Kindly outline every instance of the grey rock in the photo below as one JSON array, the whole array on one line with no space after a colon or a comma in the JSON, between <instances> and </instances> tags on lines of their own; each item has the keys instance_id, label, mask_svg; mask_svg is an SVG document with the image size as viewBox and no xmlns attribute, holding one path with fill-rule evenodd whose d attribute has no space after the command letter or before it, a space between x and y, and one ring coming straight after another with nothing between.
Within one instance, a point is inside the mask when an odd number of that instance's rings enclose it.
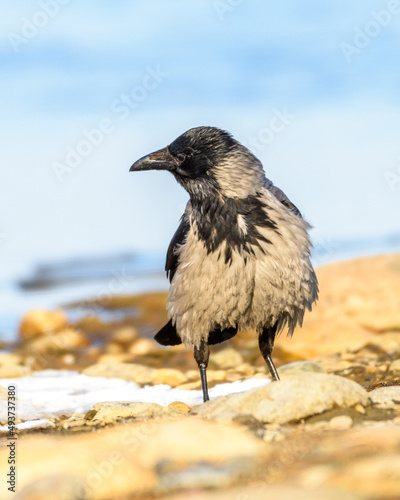
<instances>
[{"instance_id":1,"label":"grey rock","mask_svg":"<svg viewBox=\"0 0 400 500\"><path fill-rule=\"evenodd\" d=\"M282 377L300 374L306 372L322 373L326 373L325 369L320 365L316 363L308 361L300 361L291 363L282 366L277 370L280 377Z\"/></svg>"},{"instance_id":2,"label":"grey rock","mask_svg":"<svg viewBox=\"0 0 400 500\"><path fill-rule=\"evenodd\" d=\"M231 420L238 414L250 415L265 423L286 423L299 420L331 409L335 407L350 407L360 404L366 406L370 401L367 392L358 384L345 378L334 375L330 375L319 373L305 373L298 375L294 375L277 382L243 393L235 394L215 399L193 408L194 412L205 418L227 421Z\"/></svg>"},{"instance_id":3,"label":"grey rock","mask_svg":"<svg viewBox=\"0 0 400 500\"><path fill-rule=\"evenodd\" d=\"M334 417L330 420L328 425L330 429L337 430L345 430L350 429L353 425L353 419L348 415L340 415L335 417Z\"/></svg>"},{"instance_id":4,"label":"grey rock","mask_svg":"<svg viewBox=\"0 0 400 500\"><path fill-rule=\"evenodd\" d=\"M374 405L378 405L382 407L393 407L400 405L400 386L390 386L386 387L383 387L375 389L369 393L369 397L370 397Z\"/></svg>"},{"instance_id":5,"label":"grey rock","mask_svg":"<svg viewBox=\"0 0 400 500\"><path fill-rule=\"evenodd\" d=\"M141 418L151 418L157 415L161 415L165 412L165 408L159 404L142 402L125 402L101 402L92 406L85 416L85 420L98 421L105 423L113 422L121 418L128 418L132 417Z\"/></svg>"}]
</instances>

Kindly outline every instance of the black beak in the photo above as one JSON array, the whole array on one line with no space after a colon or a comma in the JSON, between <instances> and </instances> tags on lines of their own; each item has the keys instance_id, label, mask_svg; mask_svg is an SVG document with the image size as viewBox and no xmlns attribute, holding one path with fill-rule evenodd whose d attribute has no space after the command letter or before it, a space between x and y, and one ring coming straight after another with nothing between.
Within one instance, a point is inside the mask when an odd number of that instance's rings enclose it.
<instances>
[{"instance_id":1,"label":"black beak","mask_svg":"<svg viewBox=\"0 0 400 500\"><path fill-rule=\"evenodd\" d=\"M130 168L130 172L136 171L153 170L172 170L175 164L175 160L169 151L167 146L166 147L141 158L134 163Z\"/></svg>"}]
</instances>

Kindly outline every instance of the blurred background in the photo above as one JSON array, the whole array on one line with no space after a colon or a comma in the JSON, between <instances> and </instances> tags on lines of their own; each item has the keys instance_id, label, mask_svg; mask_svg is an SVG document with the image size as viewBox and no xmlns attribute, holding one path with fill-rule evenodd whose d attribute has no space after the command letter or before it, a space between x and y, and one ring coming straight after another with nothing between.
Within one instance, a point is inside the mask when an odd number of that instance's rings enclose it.
<instances>
[{"instance_id":1,"label":"blurred background","mask_svg":"<svg viewBox=\"0 0 400 500\"><path fill-rule=\"evenodd\" d=\"M398 70L400 13L400 2L363 0L327 2L251 2L247 0L173 0L166 2L147 0L79 3L62 0L21 1L3 6L0 22L1 98L0 267L0 337L13 338L20 315L30 307L54 307L69 300L168 288L163 271L165 252L189 196L167 172L127 173L131 164L143 155L166 145L190 127L209 125L227 129L262 160L268 178L285 191L313 226L314 258L315 265L363 255L400 251L400 74Z\"/></svg>"}]
</instances>

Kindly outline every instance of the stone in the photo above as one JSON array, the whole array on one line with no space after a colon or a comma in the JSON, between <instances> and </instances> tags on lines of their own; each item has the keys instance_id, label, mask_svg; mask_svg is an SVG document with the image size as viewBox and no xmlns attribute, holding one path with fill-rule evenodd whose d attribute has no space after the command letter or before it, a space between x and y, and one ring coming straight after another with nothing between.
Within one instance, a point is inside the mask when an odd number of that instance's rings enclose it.
<instances>
[{"instance_id":1,"label":"stone","mask_svg":"<svg viewBox=\"0 0 400 500\"><path fill-rule=\"evenodd\" d=\"M117 354L117 355L123 353L124 351L124 349L122 345L116 342L112 341L112 342L107 343L105 347L105 352L112 355Z\"/></svg>"},{"instance_id":2,"label":"stone","mask_svg":"<svg viewBox=\"0 0 400 500\"><path fill-rule=\"evenodd\" d=\"M371 398L372 404L377 405L381 407L395 407L397 404L398 408L400 404L400 386L390 386L386 387L382 387L375 389L369 393L369 397Z\"/></svg>"},{"instance_id":3,"label":"stone","mask_svg":"<svg viewBox=\"0 0 400 500\"><path fill-rule=\"evenodd\" d=\"M168 497L168 500L267 500L269 499L282 500L366 500L355 494L339 489L328 487L309 488L297 485L296 486L286 485L276 485L270 484L266 481L259 480L255 485L251 484L221 491L199 491L179 493Z\"/></svg>"},{"instance_id":4,"label":"stone","mask_svg":"<svg viewBox=\"0 0 400 500\"><path fill-rule=\"evenodd\" d=\"M185 375L180 371L176 369L168 368L162 368L157 370L154 374L152 381L154 385L162 384L166 384L172 387L175 387L185 383L187 380Z\"/></svg>"},{"instance_id":5,"label":"stone","mask_svg":"<svg viewBox=\"0 0 400 500\"><path fill-rule=\"evenodd\" d=\"M136 356L147 355L155 353L159 354L160 349L155 343L155 341L148 339L144 338L140 338L130 346L129 351L130 354Z\"/></svg>"},{"instance_id":6,"label":"stone","mask_svg":"<svg viewBox=\"0 0 400 500\"><path fill-rule=\"evenodd\" d=\"M197 369L190 369L185 372L185 375L188 381L190 381L199 380L200 378L199 370ZM208 368L207 373L207 377L210 371Z\"/></svg>"},{"instance_id":7,"label":"stone","mask_svg":"<svg viewBox=\"0 0 400 500\"><path fill-rule=\"evenodd\" d=\"M225 381L227 376L227 372L224 370L214 370L211 369L207 370L207 378L208 382L220 382ZM197 379L200 380L200 375L198 370L196 370L197 374Z\"/></svg>"},{"instance_id":8,"label":"stone","mask_svg":"<svg viewBox=\"0 0 400 500\"><path fill-rule=\"evenodd\" d=\"M166 409L167 413L173 415L184 415L190 412L191 411L191 407L185 403L178 401L177 401L168 405Z\"/></svg>"},{"instance_id":9,"label":"stone","mask_svg":"<svg viewBox=\"0 0 400 500\"><path fill-rule=\"evenodd\" d=\"M32 354L58 355L81 347L85 347L89 345L88 339L80 332L72 328L68 328L57 332L51 333L48 332L38 337L33 338L23 346Z\"/></svg>"},{"instance_id":10,"label":"stone","mask_svg":"<svg viewBox=\"0 0 400 500\"><path fill-rule=\"evenodd\" d=\"M391 363L389 367L389 371L400 371L400 359L396 359Z\"/></svg>"},{"instance_id":11,"label":"stone","mask_svg":"<svg viewBox=\"0 0 400 500\"><path fill-rule=\"evenodd\" d=\"M47 311L38 309L29 311L23 316L20 326L19 331L21 338L26 339L39 336L43 334L58 331L66 327L67 325L67 318L65 314L62 310Z\"/></svg>"},{"instance_id":12,"label":"stone","mask_svg":"<svg viewBox=\"0 0 400 500\"><path fill-rule=\"evenodd\" d=\"M306 372L322 373L326 373L325 369L317 363L308 361L299 361L291 363L282 366L277 369L278 373L281 378L286 376L297 375Z\"/></svg>"},{"instance_id":13,"label":"stone","mask_svg":"<svg viewBox=\"0 0 400 500\"><path fill-rule=\"evenodd\" d=\"M116 342L124 346L130 345L131 343L139 338L139 334L138 330L134 327L130 326L119 328L112 333L111 339Z\"/></svg>"},{"instance_id":14,"label":"stone","mask_svg":"<svg viewBox=\"0 0 400 500\"><path fill-rule=\"evenodd\" d=\"M240 414L251 415L261 422L276 423L281 424L299 420L331 409L335 407L352 407L358 404L368 405L369 401L368 393L357 383L339 376L320 373L305 373L298 375L294 375L281 380L244 393L234 394L215 399L193 408L193 412L205 418L228 421Z\"/></svg>"},{"instance_id":15,"label":"stone","mask_svg":"<svg viewBox=\"0 0 400 500\"><path fill-rule=\"evenodd\" d=\"M21 356L17 354L11 353L6 353L2 352L4 353L0 353L0 367L2 366L17 365L21 364L23 360Z\"/></svg>"},{"instance_id":16,"label":"stone","mask_svg":"<svg viewBox=\"0 0 400 500\"><path fill-rule=\"evenodd\" d=\"M167 406L163 406L156 403L150 403L131 401L105 401L94 405L87 411L85 415L75 414L61 424L64 429L70 429L74 427L83 427L88 425L95 426L114 423L115 424L124 419L136 419L147 420L163 416L180 417L187 414L191 411L191 407L185 403L179 401L175 401Z\"/></svg>"},{"instance_id":17,"label":"stone","mask_svg":"<svg viewBox=\"0 0 400 500\"><path fill-rule=\"evenodd\" d=\"M32 371L31 369L25 366L15 365L8 365L4 366L0 366L0 379L12 378L16 378L23 377L31 375Z\"/></svg>"},{"instance_id":18,"label":"stone","mask_svg":"<svg viewBox=\"0 0 400 500\"><path fill-rule=\"evenodd\" d=\"M157 371L157 369L134 363L98 363L83 370L82 373L89 376L111 378L119 378L136 383L140 385L152 384L155 375Z\"/></svg>"},{"instance_id":19,"label":"stone","mask_svg":"<svg viewBox=\"0 0 400 500\"><path fill-rule=\"evenodd\" d=\"M229 346L222 349L212 354L210 358L210 366L215 366L221 369L225 369L234 368L238 366L243 364L243 358L238 350L234 349L235 348Z\"/></svg>"},{"instance_id":20,"label":"stone","mask_svg":"<svg viewBox=\"0 0 400 500\"><path fill-rule=\"evenodd\" d=\"M334 417L330 420L328 425L330 429L337 430L346 430L352 427L353 423L353 419L350 416L346 415L341 415Z\"/></svg>"},{"instance_id":21,"label":"stone","mask_svg":"<svg viewBox=\"0 0 400 500\"><path fill-rule=\"evenodd\" d=\"M165 411L164 407L158 404L142 402L113 402L101 402L92 406L85 416L85 420L90 420L94 422L98 422L107 423L114 422L120 419L131 418L153 418L154 416L163 414Z\"/></svg>"},{"instance_id":22,"label":"stone","mask_svg":"<svg viewBox=\"0 0 400 500\"><path fill-rule=\"evenodd\" d=\"M131 355L127 353L121 353L117 354L102 354L98 356L97 360L97 364L116 364L123 363L127 362L132 359L132 355Z\"/></svg>"},{"instance_id":23,"label":"stone","mask_svg":"<svg viewBox=\"0 0 400 500\"><path fill-rule=\"evenodd\" d=\"M238 426L203 420L196 417L183 417L178 419L138 422L129 422L109 428L100 428L93 432L73 434L65 436L47 434L33 434L24 436L23 445L18 447L18 466L21 473L18 479L18 493L32 491L42 484L38 497L26 494L25 498L55 498L55 486L59 492L74 492L74 498L89 498L93 500L103 500L107 498L126 498L147 496L157 498L176 488L204 488L232 485L245 473L249 474L270 455L269 446ZM6 447L0 447L0 463L6 464L9 451ZM0 498L8 498L6 480L0 483Z\"/></svg>"}]
</instances>

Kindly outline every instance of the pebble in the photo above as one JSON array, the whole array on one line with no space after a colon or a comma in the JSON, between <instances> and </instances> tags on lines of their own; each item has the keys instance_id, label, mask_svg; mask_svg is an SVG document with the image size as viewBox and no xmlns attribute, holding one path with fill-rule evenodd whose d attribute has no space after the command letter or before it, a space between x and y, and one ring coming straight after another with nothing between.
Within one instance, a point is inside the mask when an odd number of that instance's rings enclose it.
<instances>
[{"instance_id":1,"label":"pebble","mask_svg":"<svg viewBox=\"0 0 400 500\"><path fill-rule=\"evenodd\" d=\"M98 355L97 362L99 364L113 364L124 363L132 359L132 355L131 355L127 353L111 354L107 353L108 354L102 354ZM92 358L96 358L96 357L95 353L92 357Z\"/></svg>"},{"instance_id":2,"label":"pebble","mask_svg":"<svg viewBox=\"0 0 400 500\"><path fill-rule=\"evenodd\" d=\"M35 338L32 338L29 342L25 344L25 348L31 353L38 354L48 354L55 355L81 347L89 346L89 341L83 334L76 330L71 328L66 329L52 333L47 333Z\"/></svg>"},{"instance_id":3,"label":"pebble","mask_svg":"<svg viewBox=\"0 0 400 500\"><path fill-rule=\"evenodd\" d=\"M239 486L234 489L230 489L221 491L199 491L188 494L188 492L178 493L172 496L168 496L168 500L264 500L268 499L289 500L365 500L358 496L341 488L339 489L328 487L305 487L301 485L295 485L269 484L269 480L262 480L257 484L249 484L245 486Z\"/></svg>"},{"instance_id":4,"label":"pebble","mask_svg":"<svg viewBox=\"0 0 400 500\"><path fill-rule=\"evenodd\" d=\"M108 354L120 354L124 352L124 349L122 345L116 342L112 341L108 343L107 343L105 347L105 352Z\"/></svg>"},{"instance_id":5,"label":"pebble","mask_svg":"<svg viewBox=\"0 0 400 500\"><path fill-rule=\"evenodd\" d=\"M373 404L382 407L395 407L400 405L400 386L389 386L387 387L382 387L375 389L368 394L371 399Z\"/></svg>"},{"instance_id":6,"label":"pebble","mask_svg":"<svg viewBox=\"0 0 400 500\"><path fill-rule=\"evenodd\" d=\"M183 415L188 413L191 411L191 407L185 403L178 401L174 401L176 402L170 403L166 409L167 413L173 415Z\"/></svg>"},{"instance_id":7,"label":"pebble","mask_svg":"<svg viewBox=\"0 0 400 500\"><path fill-rule=\"evenodd\" d=\"M156 345L154 341L144 338L140 338L131 345L129 349L129 353L136 356L147 355L155 353L159 355L160 348Z\"/></svg>"},{"instance_id":8,"label":"pebble","mask_svg":"<svg viewBox=\"0 0 400 500\"><path fill-rule=\"evenodd\" d=\"M51 332L59 331L67 326L67 318L65 314L62 310L47 311L38 309L29 311L22 318L19 330L20 336L24 339L35 337Z\"/></svg>"},{"instance_id":9,"label":"pebble","mask_svg":"<svg viewBox=\"0 0 400 500\"><path fill-rule=\"evenodd\" d=\"M125 346L131 344L131 343L139 338L139 333L138 331L135 327L129 326L125 327L119 328L115 330L111 337L113 341L123 345Z\"/></svg>"},{"instance_id":10,"label":"pebble","mask_svg":"<svg viewBox=\"0 0 400 500\"><path fill-rule=\"evenodd\" d=\"M31 369L25 366L15 365L8 365L4 366L0 366L0 379L5 378L16 378L23 377L31 375L32 371Z\"/></svg>"},{"instance_id":11,"label":"pebble","mask_svg":"<svg viewBox=\"0 0 400 500\"><path fill-rule=\"evenodd\" d=\"M168 368L162 368L156 370L152 379L152 383L155 385L162 384L166 384L172 387L176 387L182 384L184 384L187 380L186 376L180 371L176 369Z\"/></svg>"},{"instance_id":12,"label":"pebble","mask_svg":"<svg viewBox=\"0 0 400 500\"><path fill-rule=\"evenodd\" d=\"M296 362L290 363L282 366L277 369L278 373L281 378L288 376L297 375L306 372L322 373L326 373L325 369L319 364L314 362L306 361L298 361Z\"/></svg>"},{"instance_id":13,"label":"pebble","mask_svg":"<svg viewBox=\"0 0 400 500\"><path fill-rule=\"evenodd\" d=\"M234 394L209 401L194 408L193 411L206 418L229 421L239 414L251 415L261 422L286 423L299 420L317 414L321 413L334 407L350 407L358 404L367 405L369 401L368 394L361 386L354 382L339 376L319 373L304 373L299 375L294 375L281 380L244 393Z\"/></svg>"},{"instance_id":14,"label":"pebble","mask_svg":"<svg viewBox=\"0 0 400 500\"><path fill-rule=\"evenodd\" d=\"M227 374L225 370L207 370L207 380L210 382L221 382L226 380L226 378ZM196 379L200 379L199 371L197 370L196 369L197 375Z\"/></svg>"},{"instance_id":15,"label":"pebble","mask_svg":"<svg viewBox=\"0 0 400 500\"><path fill-rule=\"evenodd\" d=\"M342 415L332 418L329 422L329 428L333 430L346 430L352 427L353 423L353 419L350 416L346 415Z\"/></svg>"},{"instance_id":16,"label":"pebble","mask_svg":"<svg viewBox=\"0 0 400 500\"><path fill-rule=\"evenodd\" d=\"M158 404L142 402L125 402L100 402L91 407L84 417L85 420L95 421L105 423L109 423L124 418L129 418L133 417L138 418L153 418L154 416L163 414L165 411L164 407Z\"/></svg>"},{"instance_id":17,"label":"pebble","mask_svg":"<svg viewBox=\"0 0 400 500\"><path fill-rule=\"evenodd\" d=\"M12 353L0 353L0 366L17 365L18 365L23 362L22 361L22 357L20 355Z\"/></svg>"}]
</instances>

